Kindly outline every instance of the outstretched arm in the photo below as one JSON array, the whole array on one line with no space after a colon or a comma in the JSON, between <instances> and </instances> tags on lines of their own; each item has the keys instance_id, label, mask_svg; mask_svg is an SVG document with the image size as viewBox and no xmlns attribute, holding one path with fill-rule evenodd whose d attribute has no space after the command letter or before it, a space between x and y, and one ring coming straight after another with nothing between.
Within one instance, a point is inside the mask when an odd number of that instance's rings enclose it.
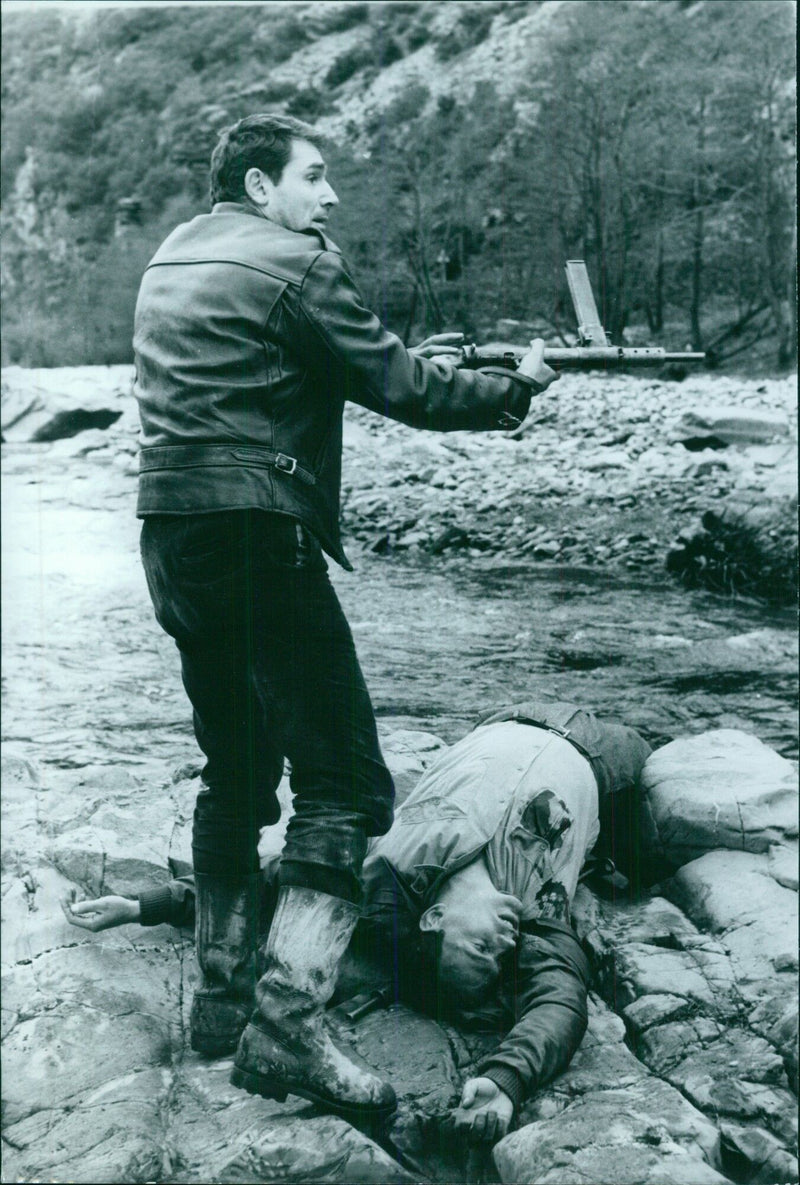
<instances>
[{"instance_id":1,"label":"outstretched arm","mask_svg":"<svg viewBox=\"0 0 800 1185\"><path fill-rule=\"evenodd\" d=\"M567 926L541 923L522 934L516 952L516 964L510 980L515 986L514 1008L516 1023L494 1052L479 1063L478 1076L465 1083L459 1107L454 1114L457 1125L468 1131L471 1138L493 1141L502 1137L526 1097L566 1069L584 1034L587 1022L588 963L575 936Z\"/></svg>"},{"instance_id":2,"label":"outstretched arm","mask_svg":"<svg viewBox=\"0 0 800 1185\"><path fill-rule=\"evenodd\" d=\"M177 927L194 925L194 906L195 900L193 875L189 875L172 880L160 887L144 890L134 899L113 895L76 902L74 890L71 897L61 900L62 909L68 922L72 925L92 932L96 932L132 923L148 926L167 924Z\"/></svg>"},{"instance_id":3,"label":"outstretched arm","mask_svg":"<svg viewBox=\"0 0 800 1185\"><path fill-rule=\"evenodd\" d=\"M442 334L426 340L415 351L408 351L397 336L388 332L365 306L339 255L322 251L307 272L300 291L293 326L295 348L301 351L310 366L322 372L332 389L339 389L343 397L383 415L415 427L441 431L514 429L526 418L532 394L544 390L558 375L542 363L543 342L527 353L518 370L487 374L465 370L449 364L455 344Z\"/></svg>"}]
</instances>

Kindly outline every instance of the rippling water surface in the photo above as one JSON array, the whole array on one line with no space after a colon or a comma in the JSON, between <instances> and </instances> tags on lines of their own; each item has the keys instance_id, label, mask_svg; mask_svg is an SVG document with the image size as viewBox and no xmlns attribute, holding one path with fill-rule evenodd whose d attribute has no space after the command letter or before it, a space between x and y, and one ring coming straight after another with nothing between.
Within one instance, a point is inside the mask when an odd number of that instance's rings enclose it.
<instances>
[{"instance_id":1,"label":"rippling water surface","mask_svg":"<svg viewBox=\"0 0 800 1185\"><path fill-rule=\"evenodd\" d=\"M753 732L789 757L797 753L796 683L797 645L794 615L675 588L659 580L628 579L597 571L490 563L485 559L386 558L367 553L356 558L356 573L330 570L350 622L378 716L386 727L424 728L454 742L484 710L530 696L558 696L637 727L654 743L712 728L737 727ZM65 485L50 462L33 470L27 458L23 472L6 474L3 541L5 739L23 743L23 754L68 771L90 765L144 766L142 777L156 777L197 756L175 648L154 622L139 561L133 482L122 486L113 473Z\"/></svg>"},{"instance_id":2,"label":"rippling water surface","mask_svg":"<svg viewBox=\"0 0 800 1185\"><path fill-rule=\"evenodd\" d=\"M797 753L796 688L797 650L794 614L675 588L660 581L646 582L583 569L459 562L403 561L361 557L355 575L334 574L335 584L349 617L379 717L391 717L409 726L430 728L449 740L457 739L485 708L540 694L568 699L640 728L654 743L710 728L737 727L748 729L789 757Z\"/></svg>"}]
</instances>

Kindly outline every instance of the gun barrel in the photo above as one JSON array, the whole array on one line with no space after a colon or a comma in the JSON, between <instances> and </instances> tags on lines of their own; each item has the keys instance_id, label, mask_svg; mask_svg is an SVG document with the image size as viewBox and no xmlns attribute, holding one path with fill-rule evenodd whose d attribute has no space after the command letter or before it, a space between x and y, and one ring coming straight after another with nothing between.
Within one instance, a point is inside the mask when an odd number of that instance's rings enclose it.
<instances>
[{"instance_id":1,"label":"gun barrel","mask_svg":"<svg viewBox=\"0 0 800 1185\"><path fill-rule=\"evenodd\" d=\"M573 347L545 347L543 356L546 363L558 369L625 368L658 366L668 363L687 363L702 362L706 355L701 352L679 352L667 351L660 347L577 346ZM526 351L524 347L497 345L485 347L468 345L463 348L463 363L471 368L494 367L515 368Z\"/></svg>"},{"instance_id":2,"label":"gun barrel","mask_svg":"<svg viewBox=\"0 0 800 1185\"><path fill-rule=\"evenodd\" d=\"M705 353L683 352L669 352L660 347L609 347L544 348L544 359L548 364L563 368L573 367L578 368L597 366L649 366L681 361L686 362L703 361Z\"/></svg>"}]
</instances>

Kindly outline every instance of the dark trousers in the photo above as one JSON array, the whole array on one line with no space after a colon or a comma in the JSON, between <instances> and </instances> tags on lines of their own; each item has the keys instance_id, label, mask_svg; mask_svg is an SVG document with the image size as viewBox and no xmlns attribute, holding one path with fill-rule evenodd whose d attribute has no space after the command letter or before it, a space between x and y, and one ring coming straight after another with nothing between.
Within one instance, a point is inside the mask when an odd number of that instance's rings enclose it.
<instances>
[{"instance_id":1,"label":"dark trousers","mask_svg":"<svg viewBox=\"0 0 800 1185\"><path fill-rule=\"evenodd\" d=\"M392 823L394 787L380 751L373 711L348 625L328 577L326 560L314 538L292 517L258 511L238 510L188 516L152 516L144 520L141 538L142 558L157 621L176 641L181 657L183 682L194 711L194 732L207 760L194 816L193 855L196 870L221 875L256 871L258 831L264 825L277 822L281 811L275 793L282 775L284 757L289 757L295 812L289 822L279 875L280 883L306 886L358 903L361 896L360 872L368 836L384 834Z\"/></svg>"}]
</instances>

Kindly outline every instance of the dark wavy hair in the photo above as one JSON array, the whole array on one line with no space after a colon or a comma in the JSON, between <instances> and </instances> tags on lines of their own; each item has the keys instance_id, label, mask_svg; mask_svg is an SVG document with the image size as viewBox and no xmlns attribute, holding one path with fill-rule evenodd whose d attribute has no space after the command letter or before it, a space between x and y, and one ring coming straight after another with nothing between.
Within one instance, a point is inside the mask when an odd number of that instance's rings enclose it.
<instances>
[{"instance_id":1,"label":"dark wavy hair","mask_svg":"<svg viewBox=\"0 0 800 1185\"><path fill-rule=\"evenodd\" d=\"M293 117L271 114L256 114L243 118L221 132L210 161L210 196L212 204L222 201L241 201L245 194L244 178L249 168L258 168L277 184L290 157L292 141L298 139L308 141L318 147L322 146L323 138L313 127Z\"/></svg>"},{"instance_id":2,"label":"dark wavy hair","mask_svg":"<svg viewBox=\"0 0 800 1185\"><path fill-rule=\"evenodd\" d=\"M494 1033L507 1030L513 1023L513 1018L505 1014L502 1004L491 1004L496 987L487 984L488 1001L483 999L471 1001L454 991L452 985L443 981L440 972L444 934L440 931L418 931L399 967L400 993L403 1000L416 1010L438 1020L457 1024L464 1028Z\"/></svg>"}]
</instances>

